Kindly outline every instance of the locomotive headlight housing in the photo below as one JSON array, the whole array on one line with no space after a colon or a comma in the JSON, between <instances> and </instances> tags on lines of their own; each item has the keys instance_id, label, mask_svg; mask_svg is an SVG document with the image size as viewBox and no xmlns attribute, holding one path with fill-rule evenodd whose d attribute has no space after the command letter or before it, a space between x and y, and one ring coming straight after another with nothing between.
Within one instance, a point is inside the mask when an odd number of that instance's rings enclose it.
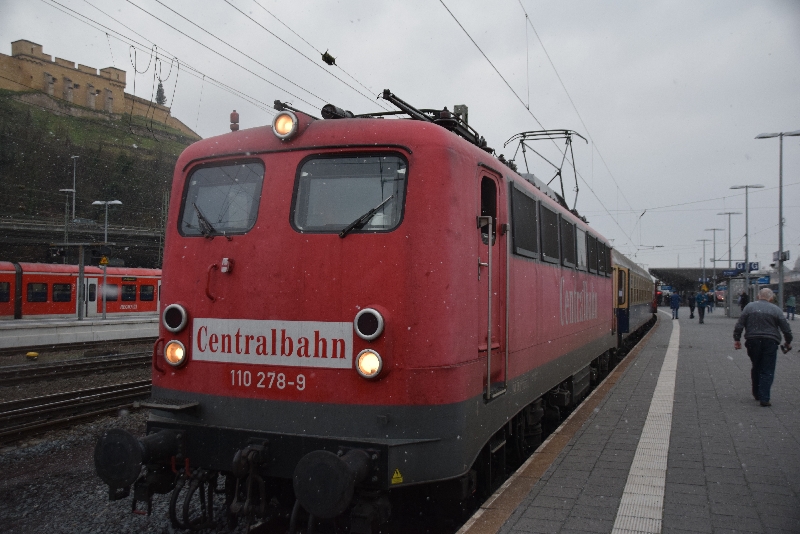
<instances>
[{"instance_id":1,"label":"locomotive headlight housing","mask_svg":"<svg viewBox=\"0 0 800 534\"><path fill-rule=\"evenodd\" d=\"M374 379L379 375L382 369L382 359L378 353L371 349L365 349L359 353L356 359L356 369L359 375L366 379Z\"/></svg>"},{"instance_id":2,"label":"locomotive headlight housing","mask_svg":"<svg viewBox=\"0 0 800 534\"><path fill-rule=\"evenodd\" d=\"M164 326L169 332L176 333L180 332L186 325L188 321L188 315L184 307L179 304L171 304L165 308L162 317L162 322Z\"/></svg>"},{"instance_id":3,"label":"locomotive headlight housing","mask_svg":"<svg viewBox=\"0 0 800 534\"><path fill-rule=\"evenodd\" d=\"M380 312L372 308L364 308L357 313L354 320L354 327L358 336L365 341L372 341L379 337L383 331L384 327L384 319Z\"/></svg>"},{"instance_id":4,"label":"locomotive headlight housing","mask_svg":"<svg viewBox=\"0 0 800 534\"><path fill-rule=\"evenodd\" d=\"M278 138L282 140L289 140L295 135L298 129L298 120L296 115L292 112L288 110L283 110L274 117L272 124L273 131Z\"/></svg>"},{"instance_id":5,"label":"locomotive headlight housing","mask_svg":"<svg viewBox=\"0 0 800 534\"><path fill-rule=\"evenodd\" d=\"M186 356L186 351L184 346L180 341L174 340L167 343L164 349L164 358L172 367L179 367L185 362Z\"/></svg>"}]
</instances>

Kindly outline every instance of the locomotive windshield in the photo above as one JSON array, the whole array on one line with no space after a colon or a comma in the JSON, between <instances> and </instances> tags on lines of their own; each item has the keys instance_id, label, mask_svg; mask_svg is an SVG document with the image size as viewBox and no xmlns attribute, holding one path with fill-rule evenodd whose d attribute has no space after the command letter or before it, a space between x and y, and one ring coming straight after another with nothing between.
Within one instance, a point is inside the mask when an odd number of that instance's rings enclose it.
<instances>
[{"instance_id":1,"label":"locomotive windshield","mask_svg":"<svg viewBox=\"0 0 800 534\"><path fill-rule=\"evenodd\" d=\"M398 226L402 218L407 170L407 163L400 156L386 156L332 157L319 157L307 160L301 166L297 182L292 218L293 226L300 232L339 233L377 206L381 206L363 224L349 230L356 232L378 232L391 230Z\"/></svg>"},{"instance_id":2,"label":"locomotive windshield","mask_svg":"<svg viewBox=\"0 0 800 534\"><path fill-rule=\"evenodd\" d=\"M195 170L189 177L183 204L180 226L181 233L186 236L206 236L242 233L247 232L254 226L257 216L265 169L261 162L247 162L205 167Z\"/></svg>"}]
</instances>

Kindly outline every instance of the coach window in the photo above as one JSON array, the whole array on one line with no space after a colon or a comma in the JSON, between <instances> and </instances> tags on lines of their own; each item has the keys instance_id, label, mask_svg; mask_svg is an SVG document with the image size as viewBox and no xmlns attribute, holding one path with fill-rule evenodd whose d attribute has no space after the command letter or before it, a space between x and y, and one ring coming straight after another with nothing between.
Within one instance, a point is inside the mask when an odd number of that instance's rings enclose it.
<instances>
[{"instance_id":1,"label":"coach window","mask_svg":"<svg viewBox=\"0 0 800 534\"><path fill-rule=\"evenodd\" d=\"M121 301L136 301L136 285L128 284L122 284Z\"/></svg>"},{"instance_id":2,"label":"coach window","mask_svg":"<svg viewBox=\"0 0 800 534\"><path fill-rule=\"evenodd\" d=\"M576 253L575 230L575 225L562 218L561 221L561 241L562 261L563 265L574 268L576 265Z\"/></svg>"},{"instance_id":3,"label":"coach window","mask_svg":"<svg viewBox=\"0 0 800 534\"><path fill-rule=\"evenodd\" d=\"M618 272L618 293L617 300L618 306L623 306L625 303L625 292L626 288L625 281L625 271L621 269Z\"/></svg>"},{"instance_id":4,"label":"coach window","mask_svg":"<svg viewBox=\"0 0 800 534\"><path fill-rule=\"evenodd\" d=\"M556 263L560 262L559 225L559 218L557 213L541 204L541 232L542 256L545 261Z\"/></svg>"},{"instance_id":5,"label":"coach window","mask_svg":"<svg viewBox=\"0 0 800 534\"><path fill-rule=\"evenodd\" d=\"M265 170L262 162L234 162L223 165L207 166L196 169L188 177L180 218L179 232L185 236L195 236L212 237L216 235L244 234L254 226L258 212Z\"/></svg>"},{"instance_id":6,"label":"coach window","mask_svg":"<svg viewBox=\"0 0 800 534\"><path fill-rule=\"evenodd\" d=\"M598 243L595 237L587 234L588 263L588 268L589 272L593 273L597 273L598 259L597 247Z\"/></svg>"},{"instance_id":7,"label":"coach window","mask_svg":"<svg viewBox=\"0 0 800 534\"><path fill-rule=\"evenodd\" d=\"M142 285L140 288L139 301L154 301L154 285Z\"/></svg>"},{"instance_id":8,"label":"coach window","mask_svg":"<svg viewBox=\"0 0 800 534\"><path fill-rule=\"evenodd\" d=\"M103 290L105 293L107 303L108 302L113 302L118 300L119 290L119 286L116 284L107 284Z\"/></svg>"},{"instance_id":9,"label":"coach window","mask_svg":"<svg viewBox=\"0 0 800 534\"><path fill-rule=\"evenodd\" d=\"M44 283L27 283L27 302L47 302L48 284Z\"/></svg>"},{"instance_id":10,"label":"coach window","mask_svg":"<svg viewBox=\"0 0 800 534\"><path fill-rule=\"evenodd\" d=\"M302 233L331 233L338 234L387 232L396 228L402 221L408 166L404 158L396 155L366 155L360 156L313 157L304 161L298 170L290 222L294 229Z\"/></svg>"},{"instance_id":11,"label":"coach window","mask_svg":"<svg viewBox=\"0 0 800 534\"><path fill-rule=\"evenodd\" d=\"M52 302L71 302L71 288L72 288L71 284L56 284L54 283L52 287Z\"/></svg>"},{"instance_id":12,"label":"coach window","mask_svg":"<svg viewBox=\"0 0 800 534\"><path fill-rule=\"evenodd\" d=\"M10 282L0 282L0 302L10 302Z\"/></svg>"},{"instance_id":13,"label":"coach window","mask_svg":"<svg viewBox=\"0 0 800 534\"><path fill-rule=\"evenodd\" d=\"M512 209L513 225L512 232L514 251L515 254L531 258L538 258L539 254L538 239L538 222L536 201L514 185L512 187Z\"/></svg>"},{"instance_id":14,"label":"coach window","mask_svg":"<svg viewBox=\"0 0 800 534\"><path fill-rule=\"evenodd\" d=\"M577 263L576 265L579 270L587 270L587 239L586 232L576 227L576 235Z\"/></svg>"}]
</instances>

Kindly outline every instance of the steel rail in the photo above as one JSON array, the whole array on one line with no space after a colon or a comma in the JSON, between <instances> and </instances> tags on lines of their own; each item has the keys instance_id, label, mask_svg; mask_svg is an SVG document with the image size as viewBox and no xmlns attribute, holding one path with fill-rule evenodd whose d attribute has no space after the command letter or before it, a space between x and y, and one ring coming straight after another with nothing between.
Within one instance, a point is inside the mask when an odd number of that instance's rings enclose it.
<instances>
[{"instance_id":1,"label":"steel rail","mask_svg":"<svg viewBox=\"0 0 800 534\"><path fill-rule=\"evenodd\" d=\"M0 386L35 381L61 378L66 376L83 375L149 365L152 357L149 353L137 352L103 357L84 358L48 363L26 364L0 367Z\"/></svg>"},{"instance_id":2,"label":"steel rail","mask_svg":"<svg viewBox=\"0 0 800 534\"><path fill-rule=\"evenodd\" d=\"M150 393L150 380L145 380L100 387L7 402L0 404L0 425L3 429L0 433L0 441L8 441L17 439L33 433L68 425L74 422L114 411L131 406L134 400L148 397Z\"/></svg>"}]
</instances>

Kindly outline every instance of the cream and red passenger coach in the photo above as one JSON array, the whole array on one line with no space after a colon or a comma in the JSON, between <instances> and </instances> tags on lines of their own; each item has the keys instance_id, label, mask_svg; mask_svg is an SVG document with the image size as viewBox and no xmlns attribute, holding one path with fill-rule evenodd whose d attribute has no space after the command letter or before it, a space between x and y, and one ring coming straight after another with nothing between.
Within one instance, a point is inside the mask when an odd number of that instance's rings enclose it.
<instances>
[{"instance_id":1,"label":"cream and red passenger coach","mask_svg":"<svg viewBox=\"0 0 800 534\"><path fill-rule=\"evenodd\" d=\"M352 532L366 532L386 516L392 489L447 480L465 497L480 483L490 485L496 456L508 449L530 449L539 443L543 414L575 405L606 367L618 340L614 274L609 243L544 190L533 185L489 153L476 134L471 142L456 134L460 121L364 119L328 106L323 114L337 120L320 120L285 108L270 126L244 130L197 142L184 151L176 165L167 230L162 289L163 319L153 358L153 395L148 437L138 440L120 430L106 433L97 444L96 464L114 499L125 495L133 484L137 500L174 488L174 468L206 483L210 473L226 474L230 513L259 515L258 504L243 504L248 491L268 501L275 496L285 505L323 519L350 513ZM408 116L420 113L387 92ZM138 479L143 462L149 470Z\"/></svg>"}]
</instances>

